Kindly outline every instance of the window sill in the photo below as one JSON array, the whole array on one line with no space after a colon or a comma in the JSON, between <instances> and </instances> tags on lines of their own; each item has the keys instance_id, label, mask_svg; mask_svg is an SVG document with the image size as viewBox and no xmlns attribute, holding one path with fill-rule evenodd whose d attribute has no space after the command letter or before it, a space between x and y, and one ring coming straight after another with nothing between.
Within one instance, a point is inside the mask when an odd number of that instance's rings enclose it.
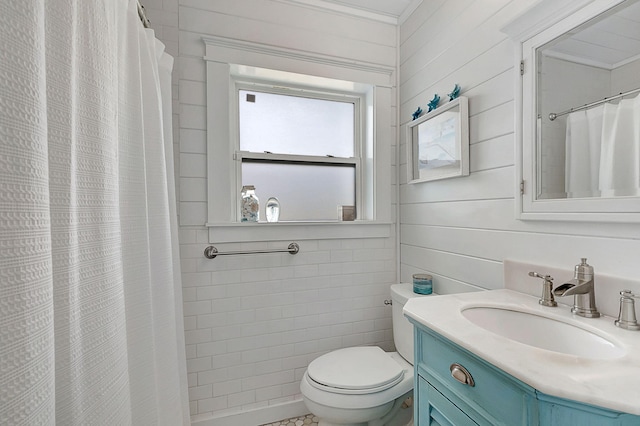
<instances>
[{"instance_id":1,"label":"window sill","mask_svg":"<svg viewBox=\"0 0 640 426\"><path fill-rule=\"evenodd\" d=\"M370 221L350 221L348 222L287 222L269 223L265 222L253 223L225 223L207 224L209 231L209 243L251 242L312 240L339 239L383 238L391 236L392 224Z\"/></svg>"}]
</instances>

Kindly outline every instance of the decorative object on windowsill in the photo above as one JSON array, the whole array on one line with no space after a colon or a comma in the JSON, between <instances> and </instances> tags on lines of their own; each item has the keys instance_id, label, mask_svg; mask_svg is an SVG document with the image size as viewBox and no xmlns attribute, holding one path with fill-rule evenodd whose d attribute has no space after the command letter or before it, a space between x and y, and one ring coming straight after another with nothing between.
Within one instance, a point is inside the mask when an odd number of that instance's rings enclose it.
<instances>
[{"instance_id":1,"label":"decorative object on windowsill","mask_svg":"<svg viewBox=\"0 0 640 426\"><path fill-rule=\"evenodd\" d=\"M278 222L279 218L280 210L280 205L279 200L275 197L270 197L267 201L265 205L265 214L267 222Z\"/></svg>"},{"instance_id":2,"label":"decorative object on windowsill","mask_svg":"<svg viewBox=\"0 0 640 426\"><path fill-rule=\"evenodd\" d=\"M241 198L241 222L258 222L259 218L259 201L255 193L255 185L246 185L242 187Z\"/></svg>"},{"instance_id":3,"label":"decorative object on windowsill","mask_svg":"<svg viewBox=\"0 0 640 426\"><path fill-rule=\"evenodd\" d=\"M356 214L355 210L355 206L349 205L351 206L343 205L342 206L338 206L338 214L339 220L344 221L354 221L355 219Z\"/></svg>"},{"instance_id":4,"label":"decorative object on windowsill","mask_svg":"<svg viewBox=\"0 0 640 426\"><path fill-rule=\"evenodd\" d=\"M452 92L448 94L449 98L449 101L451 101L457 98L460 94L460 90L461 90L460 86L456 83Z\"/></svg>"},{"instance_id":5,"label":"decorative object on windowsill","mask_svg":"<svg viewBox=\"0 0 640 426\"><path fill-rule=\"evenodd\" d=\"M436 109L438 105L440 100L440 96L437 94L435 94L433 98L428 104L428 112L430 112Z\"/></svg>"},{"instance_id":6,"label":"decorative object on windowsill","mask_svg":"<svg viewBox=\"0 0 640 426\"><path fill-rule=\"evenodd\" d=\"M415 120L420 117L420 116L423 112L422 108L420 107L418 107L416 111L412 113L412 119Z\"/></svg>"}]
</instances>

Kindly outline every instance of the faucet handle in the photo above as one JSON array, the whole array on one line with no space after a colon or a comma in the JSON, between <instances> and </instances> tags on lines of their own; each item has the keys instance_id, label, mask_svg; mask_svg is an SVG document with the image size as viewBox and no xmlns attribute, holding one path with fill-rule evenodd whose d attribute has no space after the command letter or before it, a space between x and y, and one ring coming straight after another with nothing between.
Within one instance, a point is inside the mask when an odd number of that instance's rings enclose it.
<instances>
[{"instance_id":1,"label":"faucet handle","mask_svg":"<svg viewBox=\"0 0 640 426\"><path fill-rule=\"evenodd\" d=\"M620 299L620 309L618 319L614 321L615 325L621 328L632 330L640 330L640 326L638 323L636 318L634 298L640 298L640 296L634 294L629 290L620 291L621 298Z\"/></svg>"},{"instance_id":2,"label":"faucet handle","mask_svg":"<svg viewBox=\"0 0 640 426\"><path fill-rule=\"evenodd\" d=\"M557 303L554 299L552 291L553 287L553 278L549 275L543 275L536 272L529 272L528 275L534 277L544 280L543 285L543 290L542 295L540 300L539 298L539 304L544 305L542 306L556 307Z\"/></svg>"}]
</instances>

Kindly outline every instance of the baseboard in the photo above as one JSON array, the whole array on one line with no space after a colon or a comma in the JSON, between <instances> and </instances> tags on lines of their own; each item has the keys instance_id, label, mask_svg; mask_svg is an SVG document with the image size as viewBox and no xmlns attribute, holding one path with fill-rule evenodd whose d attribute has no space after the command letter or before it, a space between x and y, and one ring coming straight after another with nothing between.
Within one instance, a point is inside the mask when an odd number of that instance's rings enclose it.
<instances>
[{"instance_id":1,"label":"baseboard","mask_svg":"<svg viewBox=\"0 0 640 426\"><path fill-rule=\"evenodd\" d=\"M297 416L301 416L310 413L301 399L280 404L259 408L253 410L219 416L215 416L191 422L191 426L257 426L268 423Z\"/></svg>"}]
</instances>

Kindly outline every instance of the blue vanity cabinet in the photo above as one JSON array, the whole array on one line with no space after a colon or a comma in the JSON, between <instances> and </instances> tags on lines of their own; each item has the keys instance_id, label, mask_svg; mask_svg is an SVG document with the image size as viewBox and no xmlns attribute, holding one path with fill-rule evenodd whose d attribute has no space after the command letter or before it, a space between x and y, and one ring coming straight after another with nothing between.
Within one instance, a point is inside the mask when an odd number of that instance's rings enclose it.
<instances>
[{"instance_id":1,"label":"blue vanity cabinet","mask_svg":"<svg viewBox=\"0 0 640 426\"><path fill-rule=\"evenodd\" d=\"M415 347L415 407L414 418L418 419L417 426L578 426L640 426L640 416L623 413L551 396L542 393L427 328L416 326L414 335ZM451 373L452 363L461 366L468 372L473 381L473 386L456 380Z\"/></svg>"},{"instance_id":2,"label":"blue vanity cabinet","mask_svg":"<svg viewBox=\"0 0 640 426\"><path fill-rule=\"evenodd\" d=\"M640 426L640 416L610 410L603 408L555 397L540 393L538 392L540 425L549 426L579 425L582 426Z\"/></svg>"},{"instance_id":3,"label":"blue vanity cabinet","mask_svg":"<svg viewBox=\"0 0 640 426\"><path fill-rule=\"evenodd\" d=\"M434 425L467 425L498 426L537 425L537 401L534 389L499 370L490 364L428 329L416 328L415 339L415 364L417 372L417 393L416 416L419 420L419 426ZM473 386L463 383L454 378L451 371L452 365L465 369L472 376Z\"/></svg>"},{"instance_id":4,"label":"blue vanity cabinet","mask_svg":"<svg viewBox=\"0 0 640 426\"><path fill-rule=\"evenodd\" d=\"M423 378L419 376L417 386L417 392L420 396L420 401L422 401L418 410L418 425L441 426L475 426L479 425L431 385Z\"/></svg>"}]
</instances>

